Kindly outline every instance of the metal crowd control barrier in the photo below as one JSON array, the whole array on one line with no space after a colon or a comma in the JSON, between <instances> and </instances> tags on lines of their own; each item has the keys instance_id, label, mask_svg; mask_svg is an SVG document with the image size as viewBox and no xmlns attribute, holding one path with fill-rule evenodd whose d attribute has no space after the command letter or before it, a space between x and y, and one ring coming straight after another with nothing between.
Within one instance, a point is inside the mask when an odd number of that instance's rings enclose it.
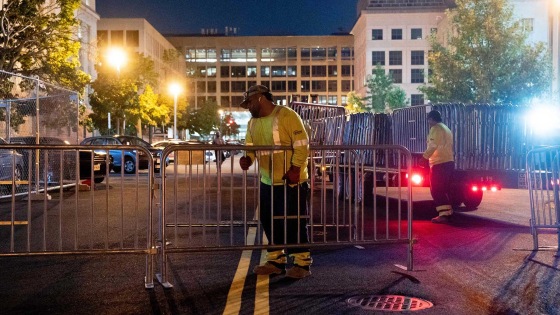
<instances>
[{"instance_id":1,"label":"metal crowd control barrier","mask_svg":"<svg viewBox=\"0 0 560 315\"><path fill-rule=\"evenodd\" d=\"M533 238L534 250L541 249L538 238L540 230L549 229L556 229L558 236L558 243L556 249L560 249L560 200L559 196L560 176L560 146L556 146L531 150L527 155L527 174L530 197L531 213L531 231Z\"/></svg>"},{"instance_id":2,"label":"metal crowd control barrier","mask_svg":"<svg viewBox=\"0 0 560 315\"><path fill-rule=\"evenodd\" d=\"M384 146L337 146L311 145L310 156L319 157L334 154L335 158L311 159L308 167L309 175L308 213L286 215L274 218L281 221L284 228L288 219L307 219L308 244L309 248L374 244L404 244L408 245L406 270L413 270L412 203L411 186L400 181L398 187L390 187L390 175L411 171L411 153L403 147L390 145ZM240 169L238 161L242 154L233 155L222 164L204 159L206 150L227 150L238 153L247 150L247 146L219 145L185 145L166 146L162 154L162 160L174 152L176 163L162 170L161 205L159 212L158 251L157 278L164 287L173 287L167 276L168 255L179 253L211 251L301 247L302 243L287 245L267 243L262 232L257 210L260 203L258 159L247 172ZM280 157L291 148L254 146L250 149L273 159ZM376 160L377 156L385 156L382 162ZM371 163L366 163L369 157Z\"/></svg>"},{"instance_id":3,"label":"metal crowd control barrier","mask_svg":"<svg viewBox=\"0 0 560 315\"><path fill-rule=\"evenodd\" d=\"M154 173L154 159L148 150L137 146L92 146L64 145L28 145L4 144L0 147L1 160L0 168L0 256L24 256L39 255L124 253L149 255L154 253L152 229L152 208ZM110 173L112 162L110 154L123 154L134 151L138 167L139 156L144 155L148 161L148 170L133 174ZM146 287L152 287L153 271L149 258L146 273Z\"/></svg>"}]
</instances>

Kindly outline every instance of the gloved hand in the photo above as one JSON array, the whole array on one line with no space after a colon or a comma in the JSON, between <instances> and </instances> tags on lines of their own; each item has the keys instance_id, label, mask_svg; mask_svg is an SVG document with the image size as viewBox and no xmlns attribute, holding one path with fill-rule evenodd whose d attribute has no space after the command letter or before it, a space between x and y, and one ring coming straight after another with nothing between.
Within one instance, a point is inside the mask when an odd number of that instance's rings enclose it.
<instances>
[{"instance_id":1,"label":"gloved hand","mask_svg":"<svg viewBox=\"0 0 560 315\"><path fill-rule=\"evenodd\" d=\"M249 168L252 164L253 163L251 158L248 156L242 156L239 161L239 164L243 171L244 170L248 170Z\"/></svg>"},{"instance_id":2,"label":"gloved hand","mask_svg":"<svg viewBox=\"0 0 560 315\"><path fill-rule=\"evenodd\" d=\"M299 167L292 165L288 171L286 172L282 178L283 180L287 180L287 183L290 184L298 184L300 179L300 167Z\"/></svg>"}]
</instances>

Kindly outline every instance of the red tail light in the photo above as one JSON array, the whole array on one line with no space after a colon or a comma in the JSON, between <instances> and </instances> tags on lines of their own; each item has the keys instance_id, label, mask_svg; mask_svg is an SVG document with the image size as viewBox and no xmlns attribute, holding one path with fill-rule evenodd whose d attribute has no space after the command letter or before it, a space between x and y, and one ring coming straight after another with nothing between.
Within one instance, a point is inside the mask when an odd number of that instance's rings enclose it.
<instances>
[{"instance_id":1,"label":"red tail light","mask_svg":"<svg viewBox=\"0 0 560 315\"><path fill-rule=\"evenodd\" d=\"M413 174L411 178L412 183L416 185L420 185L423 181L423 177L421 175L417 174Z\"/></svg>"},{"instance_id":2,"label":"red tail light","mask_svg":"<svg viewBox=\"0 0 560 315\"><path fill-rule=\"evenodd\" d=\"M478 190L478 186L474 185L476 186L472 186L471 189L473 192L477 192Z\"/></svg>"}]
</instances>

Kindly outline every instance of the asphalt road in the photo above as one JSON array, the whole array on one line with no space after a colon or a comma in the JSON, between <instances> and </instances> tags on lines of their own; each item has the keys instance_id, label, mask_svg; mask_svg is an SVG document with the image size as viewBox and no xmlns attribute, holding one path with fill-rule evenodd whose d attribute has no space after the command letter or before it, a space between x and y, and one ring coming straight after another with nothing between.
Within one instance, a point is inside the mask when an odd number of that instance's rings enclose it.
<instances>
[{"instance_id":1,"label":"asphalt road","mask_svg":"<svg viewBox=\"0 0 560 315\"><path fill-rule=\"evenodd\" d=\"M452 223L445 225L432 224L429 220L435 213L430 202L421 198L415 203L414 234L418 241L414 250L414 271L407 271L395 266L406 262L406 245L389 245L313 250L312 276L301 280L289 280L283 277L257 277L249 270L261 260L261 251L220 251L169 255L171 290L157 284L153 289L144 289L145 255L127 254L59 256L0 257L0 297L2 314L266 314L306 313L311 314L365 314L380 313L365 309L366 303L355 305L356 300L368 301L374 296L398 295L419 298L433 303L432 307L415 313L426 314L560 314L560 259L557 251L531 251L533 245L529 227L530 210L528 192L524 190L503 190L491 196L486 196L477 211L457 212ZM557 245L558 235L553 232L541 236L541 245ZM426 190L418 190L417 195L427 194Z\"/></svg>"}]
</instances>

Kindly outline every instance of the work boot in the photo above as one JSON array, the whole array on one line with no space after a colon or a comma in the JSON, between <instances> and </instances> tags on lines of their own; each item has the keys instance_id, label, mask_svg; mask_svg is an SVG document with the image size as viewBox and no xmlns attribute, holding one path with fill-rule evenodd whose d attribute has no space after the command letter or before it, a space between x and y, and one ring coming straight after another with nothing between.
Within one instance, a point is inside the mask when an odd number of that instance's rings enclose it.
<instances>
[{"instance_id":1,"label":"work boot","mask_svg":"<svg viewBox=\"0 0 560 315\"><path fill-rule=\"evenodd\" d=\"M290 278L297 279L301 279L311 275L311 273L309 269L309 267L305 268L297 265L292 266L294 267L288 269L285 276Z\"/></svg>"},{"instance_id":2,"label":"work boot","mask_svg":"<svg viewBox=\"0 0 560 315\"><path fill-rule=\"evenodd\" d=\"M286 271L285 270L285 265L276 265L270 262L263 263L265 264L255 266L255 267L252 272L258 275L272 275L281 274Z\"/></svg>"},{"instance_id":3,"label":"work boot","mask_svg":"<svg viewBox=\"0 0 560 315\"><path fill-rule=\"evenodd\" d=\"M448 215L439 215L439 216L432 218L431 221L432 223L441 224L445 224L450 222L450 216Z\"/></svg>"}]
</instances>

